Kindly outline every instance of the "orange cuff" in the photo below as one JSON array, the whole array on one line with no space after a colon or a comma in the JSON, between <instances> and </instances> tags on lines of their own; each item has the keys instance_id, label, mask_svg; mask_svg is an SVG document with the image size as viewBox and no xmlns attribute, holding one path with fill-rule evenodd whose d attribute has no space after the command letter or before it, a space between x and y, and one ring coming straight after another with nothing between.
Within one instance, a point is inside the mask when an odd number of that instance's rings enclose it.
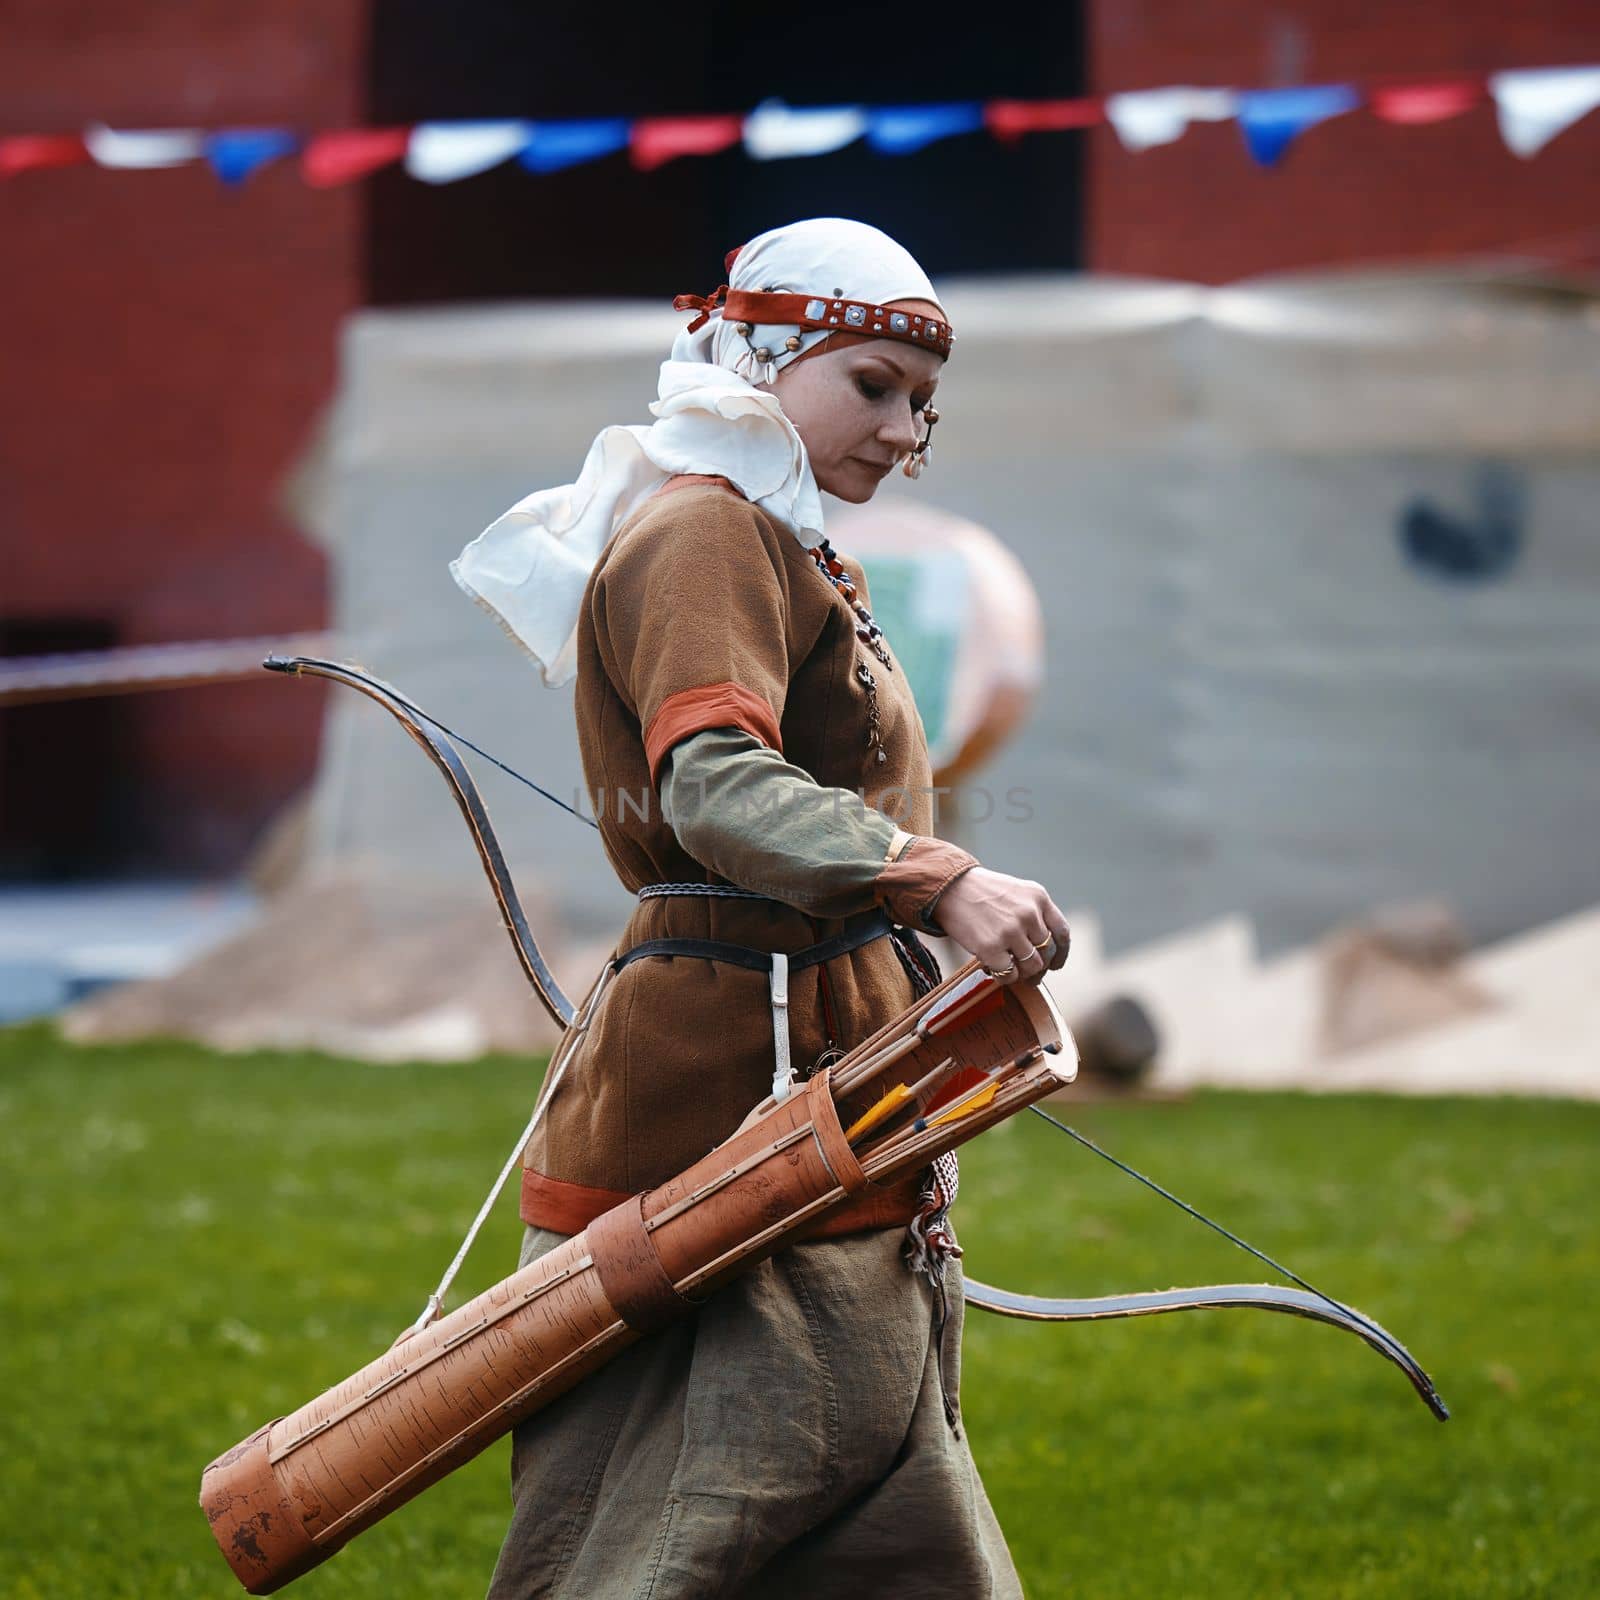
<instances>
[{"instance_id":1,"label":"orange cuff","mask_svg":"<svg viewBox=\"0 0 1600 1600\"><path fill-rule=\"evenodd\" d=\"M652 782L659 784L661 764L676 744L706 729L734 726L750 734L782 755L782 741L778 720L771 706L754 692L732 681L687 689L671 695L658 708L644 733L644 744Z\"/></svg>"},{"instance_id":2,"label":"orange cuff","mask_svg":"<svg viewBox=\"0 0 1600 1600\"><path fill-rule=\"evenodd\" d=\"M896 860L891 860L874 878L874 895L898 924L922 931L940 933L929 915L941 893L962 874L978 864L976 858L953 844L932 837L916 837Z\"/></svg>"}]
</instances>

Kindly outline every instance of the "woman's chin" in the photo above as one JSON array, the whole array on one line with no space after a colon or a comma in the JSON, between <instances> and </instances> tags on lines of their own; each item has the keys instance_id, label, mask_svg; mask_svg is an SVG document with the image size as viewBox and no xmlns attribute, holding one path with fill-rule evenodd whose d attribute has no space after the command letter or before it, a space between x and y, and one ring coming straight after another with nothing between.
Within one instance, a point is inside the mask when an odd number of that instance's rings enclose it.
<instances>
[{"instance_id":1,"label":"woman's chin","mask_svg":"<svg viewBox=\"0 0 1600 1600\"><path fill-rule=\"evenodd\" d=\"M867 467L852 466L829 474L826 479L818 477L818 487L835 498L850 504L862 504L872 500L884 478Z\"/></svg>"},{"instance_id":2,"label":"woman's chin","mask_svg":"<svg viewBox=\"0 0 1600 1600\"><path fill-rule=\"evenodd\" d=\"M879 485L875 482L865 485L858 484L851 486L827 490L836 498L849 504L863 504L871 500Z\"/></svg>"}]
</instances>

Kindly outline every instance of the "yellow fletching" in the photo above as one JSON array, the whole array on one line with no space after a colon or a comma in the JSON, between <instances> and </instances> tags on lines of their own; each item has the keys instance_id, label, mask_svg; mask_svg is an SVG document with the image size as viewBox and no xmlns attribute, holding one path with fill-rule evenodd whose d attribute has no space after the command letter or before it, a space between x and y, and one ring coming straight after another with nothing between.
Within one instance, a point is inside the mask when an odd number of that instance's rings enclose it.
<instances>
[{"instance_id":1,"label":"yellow fletching","mask_svg":"<svg viewBox=\"0 0 1600 1600\"><path fill-rule=\"evenodd\" d=\"M855 1121L846 1132L847 1142L853 1142L856 1138L880 1124L910 1097L910 1089L902 1082L893 1087Z\"/></svg>"},{"instance_id":2,"label":"yellow fletching","mask_svg":"<svg viewBox=\"0 0 1600 1600\"><path fill-rule=\"evenodd\" d=\"M995 1081L979 1091L969 1099L961 1102L926 1123L927 1128L935 1128L958 1120L989 1105L998 1092L999 1084Z\"/></svg>"}]
</instances>

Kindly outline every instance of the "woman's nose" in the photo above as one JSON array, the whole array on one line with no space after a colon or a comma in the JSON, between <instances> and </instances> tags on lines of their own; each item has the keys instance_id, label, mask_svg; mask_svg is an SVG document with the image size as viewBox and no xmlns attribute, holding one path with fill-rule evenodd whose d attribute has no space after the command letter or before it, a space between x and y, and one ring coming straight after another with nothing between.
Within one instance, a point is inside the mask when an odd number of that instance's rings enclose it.
<instances>
[{"instance_id":1,"label":"woman's nose","mask_svg":"<svg viewBox=\"0 0 1600 1600\"><path fill-rule=\"evenodd\" d=\"M921 437L917 427L917 418L907 409L902 411L897 409L893 416L880 428L878 436L881 442L892 449L898 455L904 455L914 449Z\"/></svg>"}]
</instances>

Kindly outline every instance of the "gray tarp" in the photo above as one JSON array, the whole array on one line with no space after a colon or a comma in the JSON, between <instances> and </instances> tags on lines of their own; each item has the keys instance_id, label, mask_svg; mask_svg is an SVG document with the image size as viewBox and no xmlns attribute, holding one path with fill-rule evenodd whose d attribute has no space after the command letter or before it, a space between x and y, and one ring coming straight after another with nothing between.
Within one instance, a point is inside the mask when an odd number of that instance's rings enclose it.
<instances>
[{"instance_id":1,"label":"gray tarp","mask_svg":"<svg viewBox=\"0 0 1600 1600\"><path fill-rule=\"evenodd\" d=\"M1040 589L1048 635L1048 679L1031 721L984 778L993 789L1028 788L1033 820L976 824L972 842L988 864L1043 879L1061 902L1097 908L1113 948L1237 910L1254 916L1267 949L1303 940L1377 904L1419 894L1448 897L1476 938L1507 933L1600 899L1600 852L1591 836L1600 788L1600 300L1555 284L1423 277L1282 282L1222 290L1080 278L950 284L958 351L941 387L937 464L910 492L989 526L1017 551ZM554 692L451 582L445 564L487 522L530 489L573 479L594 431L609 421L645 421L657 362L682 318L665 309L572 304L360 315L347 331L343 390L303 494L333 559L335 625L358 658L446 720L569 799L580 783L568 691ZM335 690L315 811L321 854L469 884L477 866L443 785L381 711ZM511 861L582 936L607 931L625 910L594 833L489 769L484 785Z\"/></svg>"}]
</instances>

